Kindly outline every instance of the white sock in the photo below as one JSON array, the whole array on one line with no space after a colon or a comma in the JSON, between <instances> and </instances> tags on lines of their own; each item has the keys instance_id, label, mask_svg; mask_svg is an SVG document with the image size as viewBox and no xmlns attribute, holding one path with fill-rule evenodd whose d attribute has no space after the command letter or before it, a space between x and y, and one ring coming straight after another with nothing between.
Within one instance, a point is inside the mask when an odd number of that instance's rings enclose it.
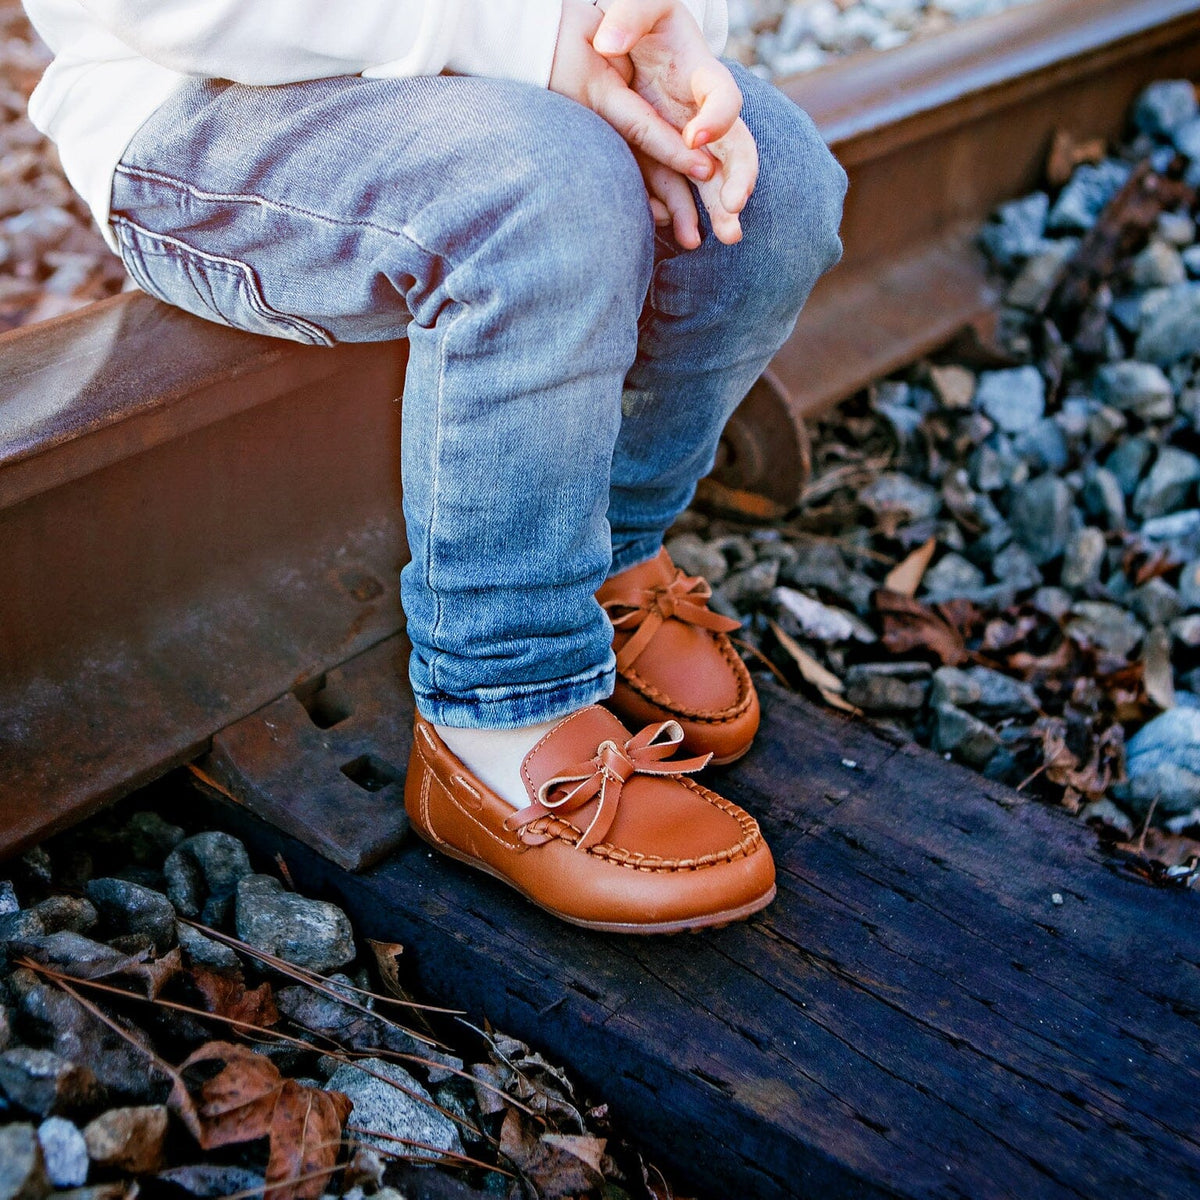
<instances>
[{"instance_id":1,"label":"white sock","mask_svg":"<svg viewBox=\"0 0 1200 1200\"><path fill-rule=\"evenodd\" d=\"M516 808L525 808L531 803L520 770L523 760L529 752L563 717L540 724L513 729L471 729L433 725L439 736L452 753L489 788Z\"/></svg>"}]
</instances>

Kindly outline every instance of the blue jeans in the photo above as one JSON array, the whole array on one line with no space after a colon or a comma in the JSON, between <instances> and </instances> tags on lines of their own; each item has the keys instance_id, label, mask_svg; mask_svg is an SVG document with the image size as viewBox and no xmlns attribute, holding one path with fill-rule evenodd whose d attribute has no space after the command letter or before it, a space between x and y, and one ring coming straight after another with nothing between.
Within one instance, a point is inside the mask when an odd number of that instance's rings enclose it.
<instances>
[{"instance_id":1,"label":"blue jeans","mask_svg":"<svg viewBox=\"0 0 1200 1200\"><path fill-rule=\"evenodd\" d=\"M733 65L762 162L759 183L742 217L743 242L720 245L702 217L703 246L686 252L653 225L640 173L625 142L596 114L556 94L510 81L448 76L385 80L344 77L267 88L199 80L186 84L138 131L114 177L112 221L126 267L143 290L203 317L255 332L316 344L409 338L401 446L404 510L412 557L400 579L412 650L410 675L418 709L434 723L470 727L514 727L552 719L612 693L611 627L593 594L607 576L652 557L712 462L725 421L790 332L813 283L841 256L838 229L846 178L806 116L771 86Z\"/></svg>"}]
</instances>

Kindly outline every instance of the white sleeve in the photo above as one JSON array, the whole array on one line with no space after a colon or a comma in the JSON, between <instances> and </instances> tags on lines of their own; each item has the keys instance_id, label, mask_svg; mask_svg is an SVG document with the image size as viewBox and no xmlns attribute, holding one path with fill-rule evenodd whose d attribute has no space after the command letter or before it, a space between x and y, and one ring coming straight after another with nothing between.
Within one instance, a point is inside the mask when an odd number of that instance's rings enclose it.
<instances>
[{"instance_id":1,"label":"white sleeve","mask_svg":"<svg viewBox=\"0 0 1200 1200\"><path fill-rule=\"evenodd\" d=\"M714 54L720 55L725 48L728 37L728 21L727 0L681 0L692 13L700 27L707 42Z\"/></svg>"},{"instance_id":2,"label":"white sleeve","mask_svg":"<svg viewBox=\"0 0 1200 1200\"><path fill-rule=\"evenodd\" d=\"M337 5L324 0L80 0L81 5L115 36L145 58L183 74L229 79L249 85L268 85L347 74L415 76L449 69L542 83L548 81L557 34L561 0L347 0Z\"/></svg>"}]
</instances>

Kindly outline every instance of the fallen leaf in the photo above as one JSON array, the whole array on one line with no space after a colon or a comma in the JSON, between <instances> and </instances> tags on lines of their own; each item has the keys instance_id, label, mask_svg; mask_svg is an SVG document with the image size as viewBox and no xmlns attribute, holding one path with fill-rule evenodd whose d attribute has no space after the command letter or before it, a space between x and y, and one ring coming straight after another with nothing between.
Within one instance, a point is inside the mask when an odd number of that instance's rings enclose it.
<instances>
[{"instance_id":1,"label":"fallen leaf","mask_svg":"<svg viewBox=\"0 0 1200 1200\"><path fill-rule=\"evenodd\" d=\"M269 1137L269 1156L266 1177L273 1200L316 1200L326 1189L328 1176L338 1161L344 1125L353 1107L348 1097L339 1092L328 1092L284 1079L272 1061L248 1048L231 1043L209 1042L183 1062L167 1103L205 1150ZM198 1102L188 1090L182 1075L191 1068L208 1063L222 1063L220 1070L200 1086Z\"/></svg>"},{"instance_id":2,"label":"fallen leaf","mask_svg":"<svg viewBox=\"0 0 1200 1200\"><path fill-rule=\"evenodd\" d=\"M344 1093L319 1090L289 1079L283 1082L273 1110L270 1131L270 1152L265 1176L271 1200L315 1200L327 1190L328 1178L338 1160L344 1125L352 1110L352 1102Z\"/></svg>"},{"instance_id":3,"label":"fallen leaf","mask_svg":"<svg viewBox=\"0 0 1200 1200\"><path fill-rule=\"evenodd\" d=\"M399 980L399 959L404 950L403 944L378 941L368 938L368 943L374 956L381 980L392 995L399 999L408 1000L410 997Z\"/></svg>"},{"instance_id":4,"label":"fallen leaf","mask_svg":"<svg viewBox=\"0 0 1200 1200\"><path fill-rule=\"evenodd\" d=\"M770 621L769 626L780 645L795 662L804 680L816 689L825 701L832 707L860 716L862 712L843 698L844 686L841 680L806 651L774 621Z\"/></svg>"},{"instance_id":5,"label":"fallen leaf","mask_svg":"<svg viewBox=\"0 0 1200 1200\"><path fill-rule=\"evenodd\" d=\"M887 591L910 597L914 597L937 548L937 537L931 537L908 555L889 572L884 581L884 587Z\"/></svg>"},{"instance_id":6,"label":"fallen leaf","mask_svg":"<svg viewBox=\"0 0 1200 1200\"><path fill-rule=\"evenodd\" d=\"M228 1019L262 1027L271 1027L279 1021L279 1015L270 984L266 982L248 990L241 972L222 972L197 964L190 969L189 975L193 984L203 998L205 1011Z\"/></svg>"},{"instance_id":7,"label":"fallen leaf","mask_svg":"<svg viewBox=\"0 0 1200 1200\"><path fill-rule=\"evenodd\" d=\"M875 609L882 614L884 627L883 642L893 653L904 654L914 650L925 650L931 652L945 665L957 665L967 660L968 656L962 634L931 608L910 597L881 588L874 595Z\"/></svg>"},{"instance_id":8,"label":"fallen leaf","mask_svg":"<svg viewBox=\"0 0 1200 1200\"><path fill-rule=\"evenodd\" d=\"M502 1124L499 1143L500 1151L534 1187L541 1200L563 1200L593 1191L603 1185L604 1179L600 1166L606 1144L605 1140L582 1135L539 1134L530 1122L516 1109L509 1109Z\"/></svg>"}]
</instances>

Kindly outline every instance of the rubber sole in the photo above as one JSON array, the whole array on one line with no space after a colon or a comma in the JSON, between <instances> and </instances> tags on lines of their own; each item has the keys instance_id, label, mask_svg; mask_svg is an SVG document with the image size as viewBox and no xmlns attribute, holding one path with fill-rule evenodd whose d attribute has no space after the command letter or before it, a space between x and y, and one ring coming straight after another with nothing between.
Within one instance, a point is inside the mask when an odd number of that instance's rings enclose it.
<instances>
[{"instance_id":1,"label":"rubber sole","mask_svg":"<svg viewBox=\"0 0 1200 1200\"><path fill-rule=\"evenodd\" d=\"M410 820L411 829L432 849L464 865L483 872L502 883L544 912L574 926L598 932L622 933L639 935L672 934L720 928L747 918L767 907L775 898L777 889L773 883L768 893L737 908L678 921L641 923L591 921L568 915L543 904L523 891L516 883L490 865L434 839Z\"/></svg>"}]
</instances>

